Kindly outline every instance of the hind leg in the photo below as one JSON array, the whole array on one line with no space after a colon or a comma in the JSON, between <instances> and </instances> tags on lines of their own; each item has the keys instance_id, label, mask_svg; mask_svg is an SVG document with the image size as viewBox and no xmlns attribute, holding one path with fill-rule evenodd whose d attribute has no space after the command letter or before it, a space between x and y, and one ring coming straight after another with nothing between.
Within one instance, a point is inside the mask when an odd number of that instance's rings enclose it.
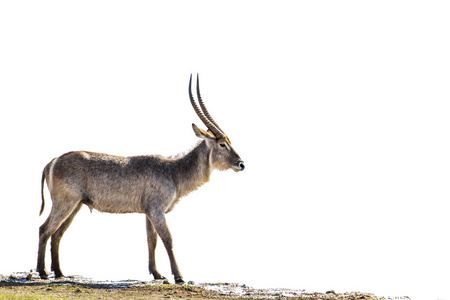
<instances>
[{"instance_id":1,"label":"hind leg","mask_svg":"<svg viewBox=\"0 0 450 300\"><path fill-rule=\"evenodd\" d=\"M46 221L40 226L39 231L39 244L37 266L37 271L42 279L48 279L48 273L45 267L45 255L46 247L48 240L59 228L64 222L71 214L78 205L77 203L71 204L69 200L68 202L64 201L53 201L53 206L50 214ZM62 203L63 205L59 204Z\"/></svg>"},{"instance_id":2,"label":"hind leg","mask_svg":"<svg viewBox=\"0 0 450 300\"><path fill-rule=\"evenodd\" d=\"M51 270L55 272L55 277L57 278L64 277L61 271L59 261L59 247L62 236L71 224L73 220L76 215L80 210L83 204L81 202L73 211L70 215L61 225L57 230L51 237L51 257L52 261L51 266Z\"/></svg>"}]
</instances>

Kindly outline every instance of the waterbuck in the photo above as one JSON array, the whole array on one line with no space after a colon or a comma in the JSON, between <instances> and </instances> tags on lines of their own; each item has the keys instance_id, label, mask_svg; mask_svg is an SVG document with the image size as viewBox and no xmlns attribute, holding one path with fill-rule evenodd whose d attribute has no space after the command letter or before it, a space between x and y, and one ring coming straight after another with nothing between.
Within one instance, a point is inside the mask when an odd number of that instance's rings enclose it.
<instances>
[{"instance_id":1,"label":"waterbuck","mask_svg":"<svg viewBox=\"0 0 450 300\"><path fill-rule=\"evenodd\" d=\"M231 145L230 139L211 117L200 96L198 74L197 78L197 96L201 109L198 106L192 94L191 82L192 74L189 83L189 97L194 110L209 130L205 131L192 124L194 133L202 140L188 153L168 158L154 155L144 156L123 157L82 151L69 152L52 160L43 170L41 186L42 203L40 216L43 212L45 203L43 189L46 180L53 204L50 214L39 230L39 246L37 264L37 271L42 279L49 278L45 266L45 251L48 240L51 236L51 268L57 278L64 276L60 268L59 259L59 247L61 238L70 225L83 204L102 212L115 213L144 213L146 217L146 224L149 255L149 270L155 279L165 279L157 270L155 260L155 250L158 234L163 242L169 256L172 273L177 284L184 282L174 255L172 237L165 219L165 214L171 211L179 200L208 181L211 173L214 169L223 170L232 169L237 172L244 170L244 163Z\"/></svg>"}]
</instances>

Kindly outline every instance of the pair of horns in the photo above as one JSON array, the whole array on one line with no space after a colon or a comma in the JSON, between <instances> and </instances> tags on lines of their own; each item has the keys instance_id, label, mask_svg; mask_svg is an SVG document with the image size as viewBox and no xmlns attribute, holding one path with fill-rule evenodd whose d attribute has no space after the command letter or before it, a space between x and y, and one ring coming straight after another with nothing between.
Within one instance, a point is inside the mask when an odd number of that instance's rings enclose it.
<instances>
[{"instance_id":1,"label":"pair of horns","mask_svg":"<svg viewBox=\"0 0 450 300\"><path fill-rule=\"evenodd\" d=\"M206 126L214 135L218 139L222 138L226 136L211 116L208 111L202 99L200 94L199 83L199 77L197 73L197 86L196 86L198 102L200 103L201 111L196 103L192 93L191 83L192 79L192 75L191 73L189 84L189 94L191 103L195 111L199 117Z\"/></svg>"}]
</instances>

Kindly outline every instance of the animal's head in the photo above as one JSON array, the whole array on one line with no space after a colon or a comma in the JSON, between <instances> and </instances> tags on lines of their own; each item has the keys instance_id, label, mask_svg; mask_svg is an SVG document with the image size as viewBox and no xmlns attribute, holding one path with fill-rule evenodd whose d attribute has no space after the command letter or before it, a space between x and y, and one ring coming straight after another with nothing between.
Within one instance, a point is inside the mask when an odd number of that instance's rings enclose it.
<instances>
[{"instance_id":1,"label":"animal's head","mask_svg":"<svg viewBox=\"0 0 450 300\"><path fill-rule=\"evenodd\" d=\"M199 84L199 79L197 74L197 95L201 110L197 105L194 99L191 86L192 74L191 75L189 85L189 93L191 104L199 117L209 130L205 131L193 124L192 125L194 131L197 137L204 139L211 150L211 157L214 168L221 170L233 169L236 172L244 170L245 166L243 161L231 145L230 139L228 137L220 128L210 115L200 95Z\"/></svg>"}]
</instances>

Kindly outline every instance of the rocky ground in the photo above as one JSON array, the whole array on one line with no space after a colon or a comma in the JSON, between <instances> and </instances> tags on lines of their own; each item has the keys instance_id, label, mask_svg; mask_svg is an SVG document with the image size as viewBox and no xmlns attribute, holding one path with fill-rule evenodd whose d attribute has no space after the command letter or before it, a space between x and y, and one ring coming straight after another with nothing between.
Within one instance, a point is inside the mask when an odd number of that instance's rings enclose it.
<instances>
[{"instance_id":1,"label":"rocky ground","mask_svg":"<svg viewBox=\"0 0 450 300\"><path fill-rule=\"evenodd\" d=\"M205 299L228 299L232 298L249 299L278 299L282 298L301 299L323 299L362 300L389 299L391 298L378 297L372 294L356 292L348 293L338 293L331 291L324 293L311 293L304 290L281 289L254 289L244 284L226 283L198 283L190 282L184 285L173 285L161 280L148 282L132 280L116 281L95 281L79 276L70 276L60 279L55 279L51 276L46 280L41 280L36 272L19 272L8 275L0 275L0 299L96 299ZM409 299L407 296L395 299Z\"/></svg>"}]
</instances>

